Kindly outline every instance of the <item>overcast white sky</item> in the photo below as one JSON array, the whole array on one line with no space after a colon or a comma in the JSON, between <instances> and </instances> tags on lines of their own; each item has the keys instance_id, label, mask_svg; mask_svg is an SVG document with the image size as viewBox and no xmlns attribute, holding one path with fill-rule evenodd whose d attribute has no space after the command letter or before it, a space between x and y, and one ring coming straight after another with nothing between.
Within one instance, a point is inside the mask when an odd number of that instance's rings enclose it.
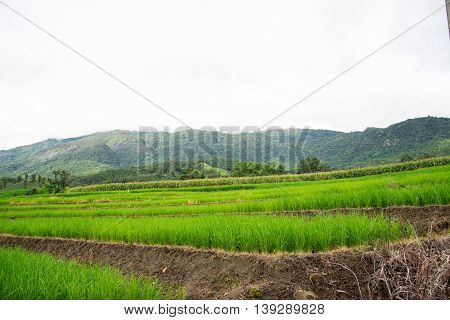
<instances>
[{"instance_id":1,"label":"overcast white sky","mask_svg":"<svg viewBox=\"0 0 450 320\"><path fill-rule=\"evenodd\" d=\"M342 1L256 0L141 0L114 1L110 0L2 0L141 92L193 127L235 125L242 126L261 125L334 76L444 3L444 0L346 0ZM7 9L0 5L0 150L51 138L62 138L115 129L137 130L140 126L177 127L178 123L105 75ZM277 120L274 125L333 129L344 131L362 130L369 126L383 127L410 118L425 116L450 116L450 45L445 8L428 20L307 101Z\"/></svg>"}]
</instances>

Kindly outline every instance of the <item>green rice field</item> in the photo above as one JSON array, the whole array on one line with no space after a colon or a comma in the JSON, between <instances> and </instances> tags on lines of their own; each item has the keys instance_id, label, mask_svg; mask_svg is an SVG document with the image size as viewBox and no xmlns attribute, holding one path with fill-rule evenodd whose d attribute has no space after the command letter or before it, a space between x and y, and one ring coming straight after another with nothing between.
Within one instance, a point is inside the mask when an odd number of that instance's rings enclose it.
<instances>
[{"instance_id":1,"label":"green rice field","mask_svg":"<svg viewBox=\"0 0 450 320\"><path fill-rule=\"evenodd\" d=\"M354 178L329 180L218 186L151 189L124 191L70 193L58 195L19 196L0 200L0 218L86 217L115 217L164 216L266 213L305 210L305 209L366 208L370 207L443 205L449 203L450 193L450 165L415 170Z\"/></svg>"},{"instance_id":2,"label":"green rice field","mask_svg":"<svg viewBox=\"0 0 450 320\"><path fill-rule=\"evenodd\" d=\"M341 247L348 247L395 240L410 237L412 233L411 226L395 220L389 220L381 215L369 216L358 214L317 215L313 217L300 216L285 216L280 213L311 209L366 208L370 207L444 205L449 204L450 186L450 164L409 171L387 173L361 177L326 180L175 188L157 188L133 190L76 192L53 195L19 196L0 200L0 232L19 235L73 238L134 243L191 246L201 248L217 248L233 251L262 252L299 252L324 251Z\"/></svg>"},{"instance_id":3,"label":"green rice field","mask_svg":"<svg viewBox=\"0 0 450 320\"><path fill-rule=\"evenodd\" d=\"M60 260L46 254L38 254L29 252L16 248L0 248L0 298L4 300L30 300L45 300L49 299L74 300L86 299L93 300L104 299L139 300L170 299L183 298L183 291L179 289L164 288L154 279L131 276L125 277L116 269L91 265L80 265L74 262Z\"/></svg>"},{"instance_id":4,"label":"green rice field","mask_svg":"<svg viewBox=\"0 0 450 320\"><path fill-rule=\"evenodd\" d=\"M365 245L377 241L390 241L408 237L413 234L408 224L403 224L395 220L387 220L382 216L370 217L365 215L351 214L344 215L319 215L312 217L254 216L219 216L171 217L127 219L107 218L46 218L7 220L0 220L0 231L18 235L75 238L108 241L120 241L130 243L181 245L186 245L202 248L217 248L233 251L262 252L270 253L277 252L322 251L345 246Z\"/></svg>"},{"instance_id":5,"label":"green rice field","mask_svg":"<svg viewBox=\"0 0 450 320\"><path fill-rule=\"evenodd\" d=\"M411 223L373 212L369 215L356 212L358 208L385 208L391 206L407 206L448 205L450 201L450 164L440 162L386 166L364 169L355 172L327 173L305 177L283 178L263 177L239 179L229 178L205 182L182 182L158 183L138 184L127 190L130 184L114 185L112 190L102 190L105 186L82 187L59 194L41 194L30 196L10 191L0 196L0 233L23 236L51 237L155 245L178 246L264 254L283 253L322 252L345 247L370 246L412 238L415 234ZM122 275L117 269L60 260L49 255L32 253L17 249L0 248L0 299L151 299L184 298L183 290L164 287L156 279ZM302 210L317 210L315 215L289 214ZM336 209L334 213L320 212L328 209Z\"/></svg>"}]
</instances>

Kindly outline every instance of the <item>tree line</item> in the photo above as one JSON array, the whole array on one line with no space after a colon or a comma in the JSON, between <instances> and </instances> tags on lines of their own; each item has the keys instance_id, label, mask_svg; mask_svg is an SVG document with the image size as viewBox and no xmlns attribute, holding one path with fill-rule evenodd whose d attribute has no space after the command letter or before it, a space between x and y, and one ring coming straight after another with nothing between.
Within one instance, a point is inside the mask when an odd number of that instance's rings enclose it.
<instances>
[{"instance_id":1,"label":"tree line","mask_svg":"<svg viewBox=\"0 0 450 320\"><path fill-rule=\"evenodd\" d=\"M40 192L57 193L62 192L70 185L74 186L104 183L125 182L135 182L169 180L182 180L216 178L227 176L241 177L250 176L260 176L279 175L296 173L300 174L330 171L334 169L317 157L313 156L309 156L300 160L294 168L287 168L283 163L271 162L264 163L243 161L235 162L221 159L192 161L179 161L173 160L144 166L139 168L135 167L118 169L112 169L85 176L77 177L78 176L71 177L67 171L63 170L55 170L50 177L37 174L31 174L27 173L20 175L15 178L9 177L0 177L0 189L6 189L9 184L22 184L23 188L27 188L31 185L32 189L28 190L26 194L34 194ZM416 159L411 155L405 154L400 157L400 162L406 162ZM417 159L421 159L427 156L418 156Z\"/></svg>"},{"instance_id":2,"label":"tree line","mask_svg":"<svg viewBox=\"0 0 450 320\"><path fill-rule=\"evenodd\" d=\"M333 168L323 162L318 158L313 156L309 156L301 160L295 168L290 170L287 169L284 164L272 162L267 163L249 162L237 162L234 166L232 172L232 176L253 176L276 175L281 174L296 173L300 174L305 173L311 173L318 172L329 171Z\"/></svg>"},{"instance_id":3,"label":"tree line","mask_svg":"<svg viewBox=\"0 0 450 320\"><path fill-rule=\"evenodd\" d=\"M217 178L227 176L241 177L250 176L266 176L298 173L298 174L330 171L334 169L317 157L313 156L309 156L300 160L294 168L287 168L283 163L271 162L262 163L260 162L240 162L226 161L222 159L206 160L200 160L196 162L177 161L175 160L143 166L139 168L135 167L119 169L112 169L93 174L80 177L71 177L67 171L63 170L55 170L50 177L37 174L31 174L27 173L20 175L15 178L5 177L0 177L0 189L6 189L9 184L22 184L24 188L32 187L26 193L30 195L42 192L55 193L63 192L69 186L122 182L135 182L169 180L183 180ZM415 158L409 154L405 154L400 157L400 162L405 162L413 160Z\"/></svg>"},{"instance_id":4,"label":"tree line","mask_svg":"<svg viewBox=\"0 0 450 320\"><path fill-rule=\"evenodd\" d=\"M278 175L292 173L311 173L331 170L331 167L325 164L317 157L308 157L301 160L295 169L287 169L284 164L272 162L265 163L251 162L220 163L223 168L211 166L218 164L214 162L184 162L174 161L150 165L143 168L139 168L117 169L104 171L90 176L78 177L70 177L70 174L64 170L56 170L52 172L52 176L48 177L36 174L30 174L26 173L15 178L5 177L0 178L0 185L1 189L6 189L9 184L20 184L25 188L32 187L27 192L28 196L41 192L56 193L63 192L69 184L76 185L115 182L145 181L158 180L181 180L196 179L217 178L230 175L235 177L250 176Z\"/></svg>"},{"instance_id":5,"label":"tree line","mask_svg":"<svg viewBox=\"0 0 450 320\"><path fill-rule=\"evenodd\" d=\"M31 183L32 189L28 190L26 194L29 195L37 194L39 189L46 191L49 193L57 193L64 192L65 188L69 185L69 173L64 170L54 170L51 177L46 177L36 174L31 174L26 173L15 178L8 177L4 177L0 178L0 189L6 189L9 184L22 184L23 188L27 188Z\"/></svg>"},{"instance_id":6,"label":"tree line","mask_svg":"<svg viewBox=\"0 0 450 320\"><path fill-rule=\"evenodd\" d=\"M308 173L326 171L333 169L316 157L306 157L300 161L296 167L292 168L287 168L284 164L275 162L235 162L222 159L215 159L211 160L207 159L188 162L175 160L151 164L139 167L111 169L88 175L73 177L70 183L75 186L80 185L85 185L107 183L142 182L149 181L172 180L184 180L199 179L218 178L226 176L255 176L278 175L293 173Z\"/></svg>"}]
</instances>

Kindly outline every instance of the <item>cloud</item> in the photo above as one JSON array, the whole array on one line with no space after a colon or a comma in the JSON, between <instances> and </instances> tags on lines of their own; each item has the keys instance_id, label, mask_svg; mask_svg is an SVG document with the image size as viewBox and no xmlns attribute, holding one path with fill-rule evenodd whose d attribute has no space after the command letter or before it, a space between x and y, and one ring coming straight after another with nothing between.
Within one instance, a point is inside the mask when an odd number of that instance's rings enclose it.
<instances>
[{"instance_id":1,"label":"cloud","mask_svg":"<svg viewBox=\"0 0 450 320\"><path fill-rule=\"evenodd\" d=\"M193 127L233 125L245 126L261 125L371 51L442 4L439 0L415 2L402 0L369 2L352 0L340 2L330 0L318 1L181 1L110 1L42 1L35 3L23 0L8 2L21 12L144 94ZM67 137L99 131L117 129L137 130L139 126L176 127L178 123L97 70L63 47L4 8L0 8L0 149L31 143L50 137ZM333 129L343 131L363 130L366 126L385 126L409 118L428 115L449 116L450 93L447 87L450 71L448 30L444 9L437 14L306 102L277 120L274 125Z\"/></svg>"}]
</instances>

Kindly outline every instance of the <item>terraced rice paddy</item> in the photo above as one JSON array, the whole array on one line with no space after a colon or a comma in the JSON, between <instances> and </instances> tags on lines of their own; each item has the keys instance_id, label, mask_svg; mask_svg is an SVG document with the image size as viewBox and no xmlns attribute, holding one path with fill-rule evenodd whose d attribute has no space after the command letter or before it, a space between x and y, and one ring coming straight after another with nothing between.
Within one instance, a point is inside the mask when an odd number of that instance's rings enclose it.
<instances>
[{"instance_id":1,"label":"terraced rice paddy","mask_svg":"<svg viewBox=\"0 0 450 320\"><path fill-rule=\"evenodd\" d=\"M71 193L55 196L18 197L0 201L0 218L65 217L138 216L227 214L295 211L309 209L358 208L400 206L405 205L416 206L449 204L450 165L413 171L345 179L283 183L204 187L197 187L174 189L155 189L126 191Z\"/></svg>"},{"instance_id":2,"label":"terraced rice paddy","mask_svg":"<svg viewBox=\"0 0 450 320\"><path fill-rule=\"evenodd\" d=\"M162 286L154 279L130 276L125 278L117 269L88 265L80 265L72 261L62 261L45 254L30 253L20 249L0 248L0 298L5 299L37 299L41 300L52 299L66 299L70 300L89 299L126 299L137 300L146 299L183 298L182 290L167 289Z\"/></svg>"},{"instance_id":3,"label":"terraced rice paddy","mask_svg":"<svg viewBox=\"0 0 450 320\"><path fill-rule=\"evenodd\" d=\"M393 206L408 206L418 208L425 206L448 207L450 191L450 164L409 171L394 172L350 178L286 182L233 184L206 186L159 188L111 191L92 191L70 190L64 194L6 197L0 199L0 233L22 236L94 240L103 243L114 242L134 244L180 246L190 254L197 254L195 249L219 249L235 253L243 252L268 254L277 253L321 252L346 247L375 246L410 238L416 235L408 220L381 214L381 208ZM10 264L4 268L17 268L10 263L18 256L17 260L20 266L36 259L36 265L53 264L49 257L37 258L20 251L0 252ZM128 287L145 280L124 278L116 273L113 278L122 285L124 297L147 296L153 291L157 297L158 289L149 289L144 293L137 293ZM167 261L177 264L177 256L172 260L162 259L163 267L152 273L165 277L165 270L171 266ZM443 221L438 221L440 230L448 233L448 220L444 212ZM96 297L94 288L92 294L88 292L77 293L73 296ZM0 284L16 285L5 276L0 279ZM40 298L48 295L36 291L32 296ZM98 269L82 269L86 272L103 273ZM302 210L315 210L314 214L304 215ZM361 208L372 208L370 214L361 212ZM71 270L79 268L71 263L67 268ZM320 211L334 209L333 214ZM65 297L72 297L64 288ZM17 267L22 273L26 271L24 267ZM169 249L157 257L166 256ZM17 297L27 297L25 292ZM187 256L184 261L192 261Z\"/></svg>"},{"instance_id":4,"label":"terraced rice paddy","mask_svg":"<svg viewBox=\"0 0 450 320\"><path fill-rule=\"evenodd\" d=\"M200 248L218 248L232 251L283 252L310 251L320 251L345 246L351 246L367 244L374 241L386 241L400 239L412 235L410 227L397 221L389 221L382 216L370 217L364 215L350 214L346 215L306 217L246 216L215 216L160 218L123 219L107 218L94 219L78 218L57 218L4 220L0 221L0 228L3 232L20 235L62 237L150 244L188 245Z\"/></svg>"}]
</instances>

